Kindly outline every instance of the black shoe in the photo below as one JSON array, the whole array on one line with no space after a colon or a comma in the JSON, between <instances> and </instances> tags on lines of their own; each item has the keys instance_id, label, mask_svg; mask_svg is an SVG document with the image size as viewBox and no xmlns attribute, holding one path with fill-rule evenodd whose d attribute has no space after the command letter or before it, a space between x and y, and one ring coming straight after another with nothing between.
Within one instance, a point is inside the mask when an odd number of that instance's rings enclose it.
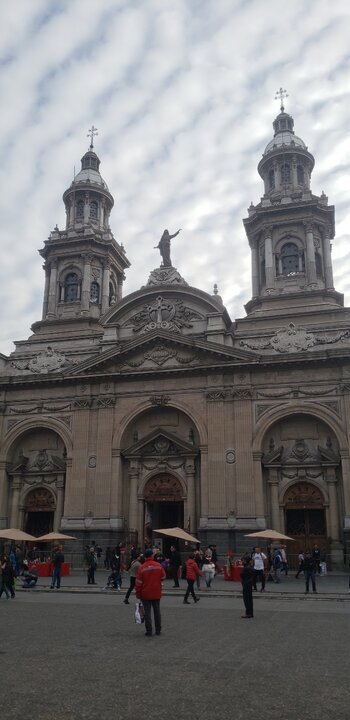
<instances>
[{"instance_id":1,"label":"black shoe","mask_svg":"<svg viewBox=\"0 0 350 720\"><path fill-rule=\"evenodd\" d=\"M124 604L130 604L128 599L124 599L123 603L124 601Z\"/></svg>"},{"instance_id":2,"label":"black shoe","mask_svg":"<svg viewBox=\"0 0 350 720\"><path fill-rule=\"evenodd\" d=\"M195 598L194 602L196 603L200 601L200 598Z\"/></svg>"},{"instance_id":3,"label":"black shoe","mask_svg":"<svg viewBox=\"0 0 350 720\"><path fill-rule=\"evenodd\" d=\"M152 637L152 632L147 632L149 631L145 632L145 636Z\"/></svg>"},{"instance_id":4,"label":"black shoe","mask_svg":"<svg viewBox=\"0 0 350 720\"><path fill-rule=\"evenodd\" d=\"M190 604L190 602L188 600L184 599L183 602L183 604Z\"/></svg>"},{"instance_id":5,"label":"black shoe","mask_svg":"<svg viewBox=\"0 0 350 720\"><path fill-rule=\"evenodd\" d=\"M161 631L159 630L158 632L157 630L155 634L158 636L161 635Z\"/></svg>"}]
</instances>

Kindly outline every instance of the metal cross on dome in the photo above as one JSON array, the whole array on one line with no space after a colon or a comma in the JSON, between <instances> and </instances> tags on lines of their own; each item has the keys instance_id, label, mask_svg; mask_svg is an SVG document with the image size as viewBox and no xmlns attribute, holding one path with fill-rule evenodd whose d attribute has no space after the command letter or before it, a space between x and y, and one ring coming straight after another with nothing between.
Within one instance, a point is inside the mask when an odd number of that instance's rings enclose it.
<instances>
[{"instance_id":1,"label":"metal cross on dome","mask_svg":"<svg viewBox=\"0 0 350 720\"><path fill-rule=\"evenodd\" d=\"M286 90L281 87L280 88L276 93L275 98L275 100L280 100L281 105L280 107L282 113L284 110L284 106L283 102L284 98L288 97Z\"/></svg>"},{"instance_id":2,"label":"metal cross on dome","mask_svg":"<svg viewBox=\"0 0 350 720\"><path fill-rule=\"evenodd\" d=\"M97 136L98 134L97 128L93 127L95 126L93 124L91 128L88 132L87 135L87 137L91 137L90 148L92 150L94 146L94 136Z\"/></svg>"}]
</instances>

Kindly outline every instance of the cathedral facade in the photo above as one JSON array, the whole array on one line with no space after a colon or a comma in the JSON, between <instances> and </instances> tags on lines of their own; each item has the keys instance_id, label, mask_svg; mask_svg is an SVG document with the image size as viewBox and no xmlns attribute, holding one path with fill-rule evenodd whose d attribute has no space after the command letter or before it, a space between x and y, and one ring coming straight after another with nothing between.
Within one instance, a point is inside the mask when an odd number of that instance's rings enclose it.
<instances>
[{"instance_id":1,"label":"cathedral facade","mask_svg":"<svg viewBox=\"0 0 350 720\"><path fill-rule=\"evenodd\" d=\"M156 528L182 526L206 544L217 543L220 552L244 549L248 533L271 527L295 539L290 552L318 544L334 567L341 566L350 543L350 313L333 285L331 245L334 234L334 210L325 195L313 195L310 184L315 159L294 131L294 120L282 107L273 124L274 134L257 167L265 189L261 201L250 206L244 224L251 252L252 297L246 306L246 316L233 322L216 291L213 295L188 285L167 254L140 290L123 297L123 283L129 263L122 245L114 239L109 222L114 200L99 170L100 161L92 145L82 159L82 167L63 196L67 216L65 230L54 229L40 252L44 260L45 282L42 319L33 324L30 339L16 343L16 350L8 357L0 355L0 527L18 527L38 536L54 529L108 546L120 541L143 543Z\"/></svg>"}]
</instances>

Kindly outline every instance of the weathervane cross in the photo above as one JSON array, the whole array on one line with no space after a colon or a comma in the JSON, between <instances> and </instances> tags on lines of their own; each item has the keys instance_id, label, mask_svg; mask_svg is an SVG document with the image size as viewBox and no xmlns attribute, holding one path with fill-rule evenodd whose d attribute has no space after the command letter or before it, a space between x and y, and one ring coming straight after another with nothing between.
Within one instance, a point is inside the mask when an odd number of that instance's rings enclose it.
<instances>
[{"instance_id":1,"label":"weathervane cross","mask_svg":"<svg viewBox=\"0 0 350 720\"><path fill-rule=\"evenodd\" d=\"M280 107L282 113L284 110L284 106L283 102L284 98L288 97L286 90L281 87L280 88L276 93L275 98L275 100L280 100L281 105Z\"/></svg>"},{"instance_id":2,"label":"weathervane cross","mask_svg":"<svg viewBox=\"0 0 350 720\"><path fill-rule=\"evenodd\" d=\"M94 136L97 136L98 134L97 128L93 127L95 126L93 124L91 128L88 132L87 135L87 137L91 137L90 148L92 151L94 144Z\"/></svg>"}]
</instances>

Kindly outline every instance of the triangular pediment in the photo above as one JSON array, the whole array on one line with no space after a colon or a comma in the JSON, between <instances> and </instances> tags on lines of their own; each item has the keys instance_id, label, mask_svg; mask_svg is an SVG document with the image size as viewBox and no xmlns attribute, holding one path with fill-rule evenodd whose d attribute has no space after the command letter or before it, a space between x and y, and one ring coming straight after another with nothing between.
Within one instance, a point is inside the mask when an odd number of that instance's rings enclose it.
<instances>
[{"instance_id":1,"label":"triangular pediment","mask_svg":"<svg viewBox=\"0 0 350 720\"><path fill-rule=\"evenodd\" d=\"M115 346L97 357L92 358L68 371L64 376L74 376L87 373L106 374L114 373L118 374L167 370L172 369L193 369L199 367L216 367L222 365L239 365L259 362L260 356L255 353L235 348L229 348L218 343L214 343L200 339L177 338L164 332L155 332L145 337Z\"/></svg>"},{"instance_id":2,"label":"triangular pediment","mask_svg":"<svg viewBox=\"0 0 350 720\"><path fill-rule=\"evenodd\" d=\"M146 457L151 458L156 458L174 456L192 456L198 452L195 446L172 434L159 428L157 429L128 448L122 453L125 458L133 459Z\"/></svg>"}]
</instances>

